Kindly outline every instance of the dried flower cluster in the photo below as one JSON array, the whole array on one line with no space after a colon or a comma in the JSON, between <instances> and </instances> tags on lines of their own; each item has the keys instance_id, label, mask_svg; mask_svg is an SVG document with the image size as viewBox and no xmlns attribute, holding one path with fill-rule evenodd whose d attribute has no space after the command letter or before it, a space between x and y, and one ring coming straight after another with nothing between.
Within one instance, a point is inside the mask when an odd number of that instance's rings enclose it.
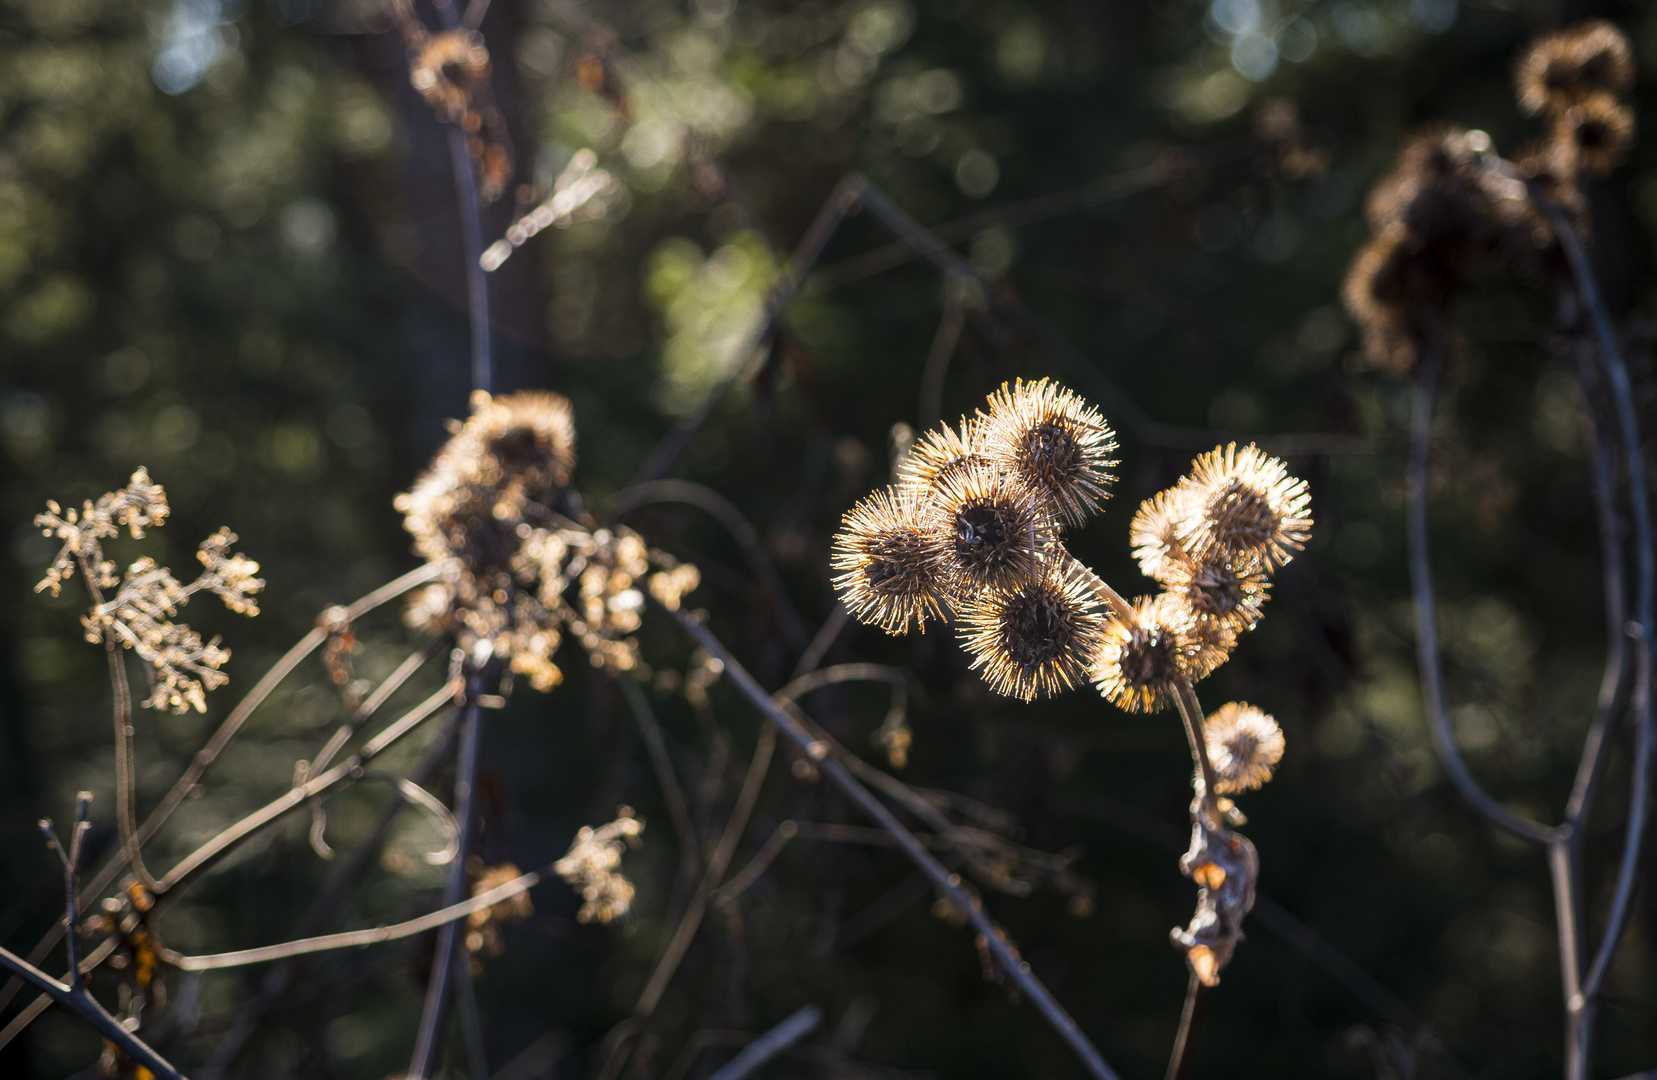
<instances>
[{"instance_id":1,"label":"dried flower cluster","mask_svg":"<svg viewBox=\"0 0 1657 1080\"><path fill-rule=\"evenodd\" d=\"M1533 188L1576 219L1578 231L1587 231L1580 184L1583 176L1604 176L1625 157L1634 140L1635 120L1626 96L1634 81L1633 53L1625 34L1607 22L1593 21L1536 40L1516 66L1516 91L1521 112L1544 117L1548 136L1514 164L1498 157L1487 134L1440 123L1410 137L1393 171L1373 188L1366 207L1373 235L1351 266L1342 292L1347 308L1363 330L1366 352L1375 365L1399 375L1410 373L1427 343L1443 333L1445 320L1456 299L1471 285L1508 267L1519 256L1541 254L1545 266L1555 266L1553 232L1533 196Z\"/></svg>"},{"instance_id":2,"label":"dried flower cluster","mask_svg":"<svg viewBox=\"0 0 1657 1080\"><path fill-rule=\"evenodd\" d=\"M1067 553L1057 538L1063 525L1082 523L1108 495L1116 439L1100 414L1073 392L1045 380L1006 387L989 398L989 409L955 430L947 427L925 433L900 467L897 486L871 494L848 514L834 544L835 585L848 609L859 619L899 634L930 619L956 619L975 665L998 692L1028 700L1040 693L1055 693L1082 682L1102 636L1104 617L1091 574Z\"/></svg>"},{"instance_id":3,"label":"dried flower cluster","mask_svg":"<svg viewBox=\"0 0 1657 1080\"><path fill-rule=\"evenodd\" d=\"M622 854L628 845L636 846L645 824L634 816L631 808L623 806L618 809L617 819L596 829L584 825L578 832L566 856L554 865L555 872L582 893L583 904L577 915L578 921L607 923L628 912L635 891L634 886L619 871Z\"/></svg>"},{"instance_id":4,"label":"dried flower cluster","mask_svg":"<svg viewBox=\"0 0 1657 1080\"><path fill-rule=\"evenodd\" d=\"M1128 711L1157 711L1170 706L1179 680L1202 680L1227 660L1238 636L1257 625L1270 588L1270 575L1302 547L1311 532L1310 501L1306 483L1291 476L1283 462L1250 445L1239 449L1233 443L1198 457L1191 471L1173 487L1142 502L1130 526L1130 538L1142 571L1164 587L1159 595L1138 599L1129 616L1111 622L1094 669L1094 682L1109 699Z\"/></svg>"},{"instance_id":5,"label":"dried flower cluster","mask_svg":"<svg viewBox=\"0 0 1657 1080\"><path fill-rule=\"evenodd\" d=\"M463 27L432 33L418 20L410 0L393 0L391 5L409 51L410 83L442 122L458 125L465 134L468 153L479 173L479 201L486 206L502 195L513 171L511 144L503 118L493 101L490 83L491 60L482 35L472 28Z\"/></svg>"},{"instance_id":6,"label":"dried flower cluster","mask_svg":"<svg viewBox=\"0 0 1657 1080\"><path fill-rule=\"evenodd\" d=\"M1063 547L1060 530L1084 522L1108 495L1115 441L1102 416L1072 391L1045 380L1003 388L989 398L989 409L956 429L945 427L923 434L899 469L899 484L872 494L848 512L834 544L835 585L848 609L861 620L898 634L934 618L953 619L974 664L995 691L1025 700L1062 691L1090 676L1104 695L1129 712L1167 708L1176 679L1200 680L1226 660L1238 634L1255 626L1269 590L1269 575L1305 543L1311 523L1306 485L1256 447L1223 447L1201 457L1180 484L1144 503L1133 523L1133 541L1143 569L1165 587L1162 593L1129 606Z\"/></svg>"},{"instance_id":7,"label":"dried flower cluster","mask_svg":"<svg viewBox=\"0 0 1657 1080\"><path fill-rule=\"evenodd\" d=\"M553 655L567 636L585 650L593 666L631 672L642 668L634 633L641 623L645 589L671 609L700 582L697 570L649 548L626 528L595 529L579 518L569 486L575 462L575 431L568 401L554 394L533 391L497 397L478 392L468 421L453 426L453 435L411 490L395 499L418 553L429 561L450 563L451 573L412 595L406 617L411 626L431 633L451 633L476 665L497 657L543 691L563 681Z\"/></svg>"},{"instance_id":8,"label":"dried flower cluster","mask_svg":"<svg viewBox=\"0 0 1657 1080\"><path fill-rule=\"evenodd\" d=\"M523 890L486 908L473 912L468 916L464 941L474 975L481 971L480 956L498 957L504 952L504 943L499 929L506 923L526 920L535 913L528 891ZM468 859L467 872L472 881L471 895L475 897L513 881L523 874L516 865L509 862L487 867L476 855Z\"/></svg>"},{"instance_id":9,"label":"dried flower cluster","mask_svg":"<svg viewBox=\"0 0 1657 1080\"><path fill-rule=\"evenodd\" d=\"M164 490L141 467L134 472L127 487L66 511L53 500L34 522L46 536L60 540L63 545L35 590L60 594L64 580L79 569L94 603L82 622L88 642L116 645L132 650L145 662L151 690L144 707L181 713L190 708L205 712L205 693L228 680L220 669L230 656L217 637L205 641L186 624L173 620L196 592L216 593L231 611L251 616L259 613L253 596L264 587L257 563L230 550L238 537L227 529L221 529L199 545L198 558L204 569L188 586L148 557L139 558L118 578L115 564L104 557L101 540L117 537L124 527L133 538L143 538L146 528L163 526L169 510ZM118 589L107 601L103 591Z\"/></svg>"}]
</instances>

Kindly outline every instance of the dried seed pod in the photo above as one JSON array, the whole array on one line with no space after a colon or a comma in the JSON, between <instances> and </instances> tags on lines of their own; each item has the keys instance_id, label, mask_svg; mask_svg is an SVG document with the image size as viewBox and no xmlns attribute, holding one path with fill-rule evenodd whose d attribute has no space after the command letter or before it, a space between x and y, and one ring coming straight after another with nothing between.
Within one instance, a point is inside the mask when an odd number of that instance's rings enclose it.
<instances>
[{"instance_id":1,"label":"dried seed pod","mask_svg":"<svg viewBox=\"0 0 1657 1080\"><path fill-rule=\"evenodd\" d=\"M862 622L877 625L889 633L906 633L911 621L924 632L926 619L944 617L947 601L944 535L924 521L912 495L897 488L876 491L848 512L834 541L831 559L835 588L849 611Z\"/></svg>"},{"instance_id":2,"label":"dried seed pod","mask_svg":"<svg viewBox=\"0 0 1657 1080\"><path fill-rule=\"evenodd\" d=\"M1116 477L1109 471L1117 465L1115 435L1098 410L1088 405L1079 395L1046 379L1027 384L1017 380L1010 389L1006 384L989 397L989 414L981 414L981 451L998 464L1013 471L1047 495L1053 512L1068 523L1079 524L1098 510Z\"/></svg>"},{"instance_id":3,"label":"dried seed pod","mask_svg":"<svg viewBox=\"0 0 1657 1080\"><path fill-rule=\"evenodd\" d=\"M1285 464L1251 444L1241 449L1230 443L1197 458L1189 475L1181 481L1194 512L1181 520L1180 541L1194 560L1253 553L1267 570L1286 564L1308 539L1312 522L1307 484L1289 474Z\"/></svg>"},{"instance_id":4,"label":"dried seed pod","mask_svg":"<svg viewBox=\"0 0 1657 1080\"><path fill-rule=\"evenodd\" d=\"M1044 556L1053 540L1053 526L1043 495L1012 474L983 465L967 465L939 478L930 504L924 508L929 531L945 540L944 561L951 592L963 596L986 590L1006 591L1040 577Z\"/></svg>"},{"instance_id":5,"label":"dried seed pod","mask_svg":"<svg viewBox=\"0 0 1657 1080\"><path fill-rule=\"evenodd\" d=\"M1174 563L1186 557L1179 539L1180 524L1190 511L1184 501L1185 491L1177 487L1160 492L1141 503L1130 525L1130 542L1141 570L1147 577L1160 581L1172 570Z\"/></svg>"},{"instance_id":6,"label":"dried seed pod","mask_svg":"<svg viewBox=\"0 0 1657 1080\"><path fill-rule=\"evenodd\" d=\"M1553 126L1555 153L1574 163L1575 170L1597 177L1606 176L1622 162L1634 144L1636 124L1634 110L1608 93L1597 93L1587 96L1558 115Z\"/></svg>"},{"instance_id":7,"label":"dried seed pod","mask_svg":"<svg viewBox=\"0 0 1657 1080\"><path fill-rule=\"evenodd\" d=\"M985 465L988 459L982 454L977 423L963 417L959 430L947 425L932 429L923 434L898 466L897 473L900 484L911 491L919 501L928 498L942 480L968 467Z\"/></svg>"},{"instance_id":8,"label":"dried seed pod","mask_svg":"<svg viewBox=\"0 0 1657 1080\"><path fill-rule=\"evenodd\" d=\"M1091 679L1102 695L1124 710L1132 712L1157 712L1172 706L1176 681L1183 676L1182 634L1191 629L1161 596L1139 598L1133 605L1132 619L1111 619L1107 624Z\"/></svg>"},{"instance_id":9,"label":"dried seed pod","mask_svg":"<svg viewBox=\"0 0 1657 1080\"><path fill-rule=\"evenodd\" d=\"M1105 615L1086 571L1063 551L1047 565L1041 578L1024 583L1005 593L982 593L973 598L960 609L963 644L974 657L972 664L996 693L1029 701L1039 694L1053 695L1085 681L1104 638Z\"/></svg>"},{"instance_id":10,"label":"dried seed pod","mask_svg":"<svg viewBox=\"0 0 1657 1080\"><path fill-rule=\"evenodd\" d=\"M1238 633L1252 629L1259 621L1262 606L1269 596L1270 579L1265 567L1256 556L1244 553L1229 556L1216 552L1203 559L1177 558L1168 561L1163 580L1170 601L1186 611L1193 623L1222 623Z\"/></svg>"},{"instance_id":11,"label":"dried seed pod","mask_svg":"<svg viewBox=\"0 0 1657 1080\"><path fill-rule=\"evenodd\" d=\"M1537 37L1515 64L1515 84L1518 106L1525 115L1561 112L1590 95L1600 93L1624 96L1633 86L1636 72L1633 51L1628 38L1619 28L1604 20L1590 20L1565 30Z\"/></svg>"},{"instance_id":12,"label":"dried seed pod","mask_svg":"<svg viewBox=\"0 0 1657 1080\"><path fill-rule=\"evenodd\" d=\"M1281 729L1272 717L1255 707L1242 702L1232 702L1222 706L1203 721L1204 737L1210 762L1217 775L1216 794L1233 794L1260 787L1270 779L1284 752L1285 744Z\"/></svg>"}]
</instances>

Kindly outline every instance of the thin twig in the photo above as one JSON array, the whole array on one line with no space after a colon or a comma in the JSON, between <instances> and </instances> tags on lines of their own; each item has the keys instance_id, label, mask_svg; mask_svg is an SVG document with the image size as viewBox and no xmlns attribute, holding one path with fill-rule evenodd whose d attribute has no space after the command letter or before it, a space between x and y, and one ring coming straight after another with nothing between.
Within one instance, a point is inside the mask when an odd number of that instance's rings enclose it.
<instances>
[{"instance_id":1,"label":"thin twig","mask_svg":"<svg viewBox=\"0 0 1657 1080\"><path fill-rule=\"evenodd\" d=\"M1187 992L1178 1029L1164 1080L1186 1080L1194 1063L1196 1042L1195 1036L1200 1027L1205 1010L1209 988L1194 973L1189 976Z\"/></svg>"},{"instance_id":2,"label":"thin twig","mask_svg":"<svg viewBox=\"0 0 1657 1080\"><path fill-rule=\"evenodd\" d=\"M837 599L831 612L812 639L797 663L790 678L797 678L814 670L818 667L851 620L849 609Z\"/></svg>"},{"instance_id":3,"label":"thin twig","mask_svg":"<svg viewBox=\"0 0 1657 1080\"><path fill-rule=\"evenodd\" d=\"M710 392L696 408L681 419L661 442L633 480L635 485L662 477L733 386L751 377L764 360L755 352L769 334L785 306L798 290L805 274L814 264L841 221L857 200L855 186L849 178L837 184L768 292L760 321L732 356L738 370Z\"/></svg>"},{"instance_id":4,"label":"thin twig","mask_svg":"<svg viewBox=\"0 0 1657 1080\"><path fill-rule=\"evenodd\" d=\"M224 953L195 956L167 953L164 958L171 965L185 971L206 971L269 962L320 952L380 943L409 937L448 925L529 889L552 874L552 863L539 870L527 873L469 899L440 909L429 914L394 924L360 930L300 939L263 947Z\"/></svg>"},{"instance_id":5,"label":"thin twig","mask_svg":"<svg viewBox=\"0 0 1657 1080\"><path fill-rule=\"evenodd\" d=\"M809 644L803 625L790 599L774 564L766 552L756 529L736 506L719 493L704 485L684 480L666 479L635 484L619 493L609 515L619 520L634 510L649 504L667 502L693 506L706 512L721 523L736 543L770 600L789 646L797 653L803 654Z\"/></svg>"},{"instance_id":6,"label":"thin twig","mask_svg":"<svg viewBox=\"0 0 1657 1080\"><path fill-rule=\"evenodd\" d=\"M1078 1026L1017 953L1009 939L989 918L980 902L963 891L958 877L947 870L898 820L889 809L857 781L837 759L828 756L828 746L813 737L795 717L779 706L705 626L683 610L669 612L684 631L724 664L726 677L775 728L815 761L820 771L862 810L893 836L906 856L964 913L1005 975L1029 998L1096 1080L1116 1080L1116 1075Z\"/></svg>"},{"instance_id":7,"label":"thin twig","mask_svg":"<svg viewBox=\"0 0 1657 1080\"><path fill-rule=\"evenodd\" d=\"M681 846L682 856L694 864L697 859L695 835L683 789L674 770L660 726L642 689L632 677L624 676L617 681L639 728Z\"/></svg>"},{"instance_id":8,"label":"thin twig","mask_svg":"<svg viewBox=\"0 0 1657 1080\"><path fill-rule=\"evenodd\" d=\"M40 989L53 1001L71 1010L106 1040L113 1044L126 1056L165 1080L183 1080L183 1074L107 1012L84 988L74 989L54 979L22 958L0 946L0 966Z\"/></svg>"},{"instance_id":9,"label":"thin twig","mask_svg":"<svg viewBox=\"0 0 1657 1080\"><path fill-rule=\"evenodd\" d=\"M442 895L446 906L458 903L465 884L481 730L481 708L477 700L482 681L474 675L469 681L468 698L457 760L454 801L459 833L457 853ZM420 1025L408 1073L409 1080L421 1080L429 1074L435 1059L442 1028L452 967L457 960L457 925L447 921L440 929Z\"/></svg>"},{"instance_id":10,"label":"thin twig","mask_svg":"<svg viewBox=\"0 0 1657 1080\"><path fill-rule=\"evenodd\" d=\"M396 797L384 808L369 835L339 864L298 925L299 935L309 936L325 922L344 899L347 891L379 851L396 819L408 802ZM220 1040L203 1074L209 1078L219 1076L235 1061L263 1018L273 1007L286 988L293 971L292 962L280 962L267 973L257 999L238 1016L234 1024ZM451 724L427 750L425 756L409 774L409 779L416 784L423 783L447 753L453 738L456 725Z\"/></svg>"},{"instance_id":11,"label":"thin twig","mask_svg":"<svg viewBox=\"0 0 1657 1080\"><path fill-rule=\"evenodd\" d=\"M223 830L177 863L161 882L161 893L174 888L197 873L249 835L271 824L301 806L307 801L358 775L368 762L412 731L422 722L454 699L459 689L455 683L449 683L368 742L359 752L329 771L292 788L282 796Z\"/></svg>"},{"instance_id":12,"label":"thin twig","mask_svg":"<svg viewBox=\"0 0 1657 1080\"><path fill-rule=\"evenodd\" d=\"M811 1032L820 1025L824 1015L816 1005L808 1004L749 1044L728 1063L711 1075L710 1080L741 1080L789 1046Z\"/></svg>"},{"instance_id":13,"label":"thin twig","mask_svg":"<svg viewBox=\"0 0 1657 1080\"><path fill-rule=\"evenodd\" d=\"M920 430L929 430L941 421L942 402L948 369L957 347L966 317L966 292L952 281L943 315L939 322L923 368L917 417Z\"/></svg>"}]
</instances>

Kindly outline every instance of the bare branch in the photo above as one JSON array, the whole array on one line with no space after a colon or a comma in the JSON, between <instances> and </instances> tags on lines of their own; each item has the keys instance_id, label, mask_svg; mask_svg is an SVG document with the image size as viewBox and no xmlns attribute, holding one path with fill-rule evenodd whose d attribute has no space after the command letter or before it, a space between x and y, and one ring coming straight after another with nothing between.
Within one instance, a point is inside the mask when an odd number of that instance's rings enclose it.
<instances>
[{"instance_id":1,"label":"bare branch","mask_svg":"<svg viewBox=\"0 0 1657 1080\"><path fill-rule=\"evenodd\" d=\"M105 1039L119 1048L123 1054L165 1080L184 1080L182 1073L109 1014L84 988L72 988L52 978L22 958L0 946L0 966L40 989L51 1000L71 1010Z\"/></svg>"},{"instance_id":2,"label":"bare branch","mask_svg":"<svg viewBox=\"0 0 1657 1080\"><path fill-rule=\"evenodd\" d=\"M823 1016L818 1006L808 1004L749 1044L728 1063L712 1074L711 1080L741 1080L789 1046L811 1032L821 1023Z\"/></svg>"}]
</instances>

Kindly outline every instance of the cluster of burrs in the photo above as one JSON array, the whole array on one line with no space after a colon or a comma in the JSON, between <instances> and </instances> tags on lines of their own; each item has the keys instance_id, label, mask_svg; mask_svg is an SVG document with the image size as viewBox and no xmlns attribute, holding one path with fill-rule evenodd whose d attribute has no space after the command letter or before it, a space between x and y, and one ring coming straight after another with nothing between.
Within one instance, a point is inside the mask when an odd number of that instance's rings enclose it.
<instances>
[{"instance_id":1,"label":"cluster of burrs","mask_svg":"<svg viewBox=\"0 0 1657 1080\"><path fill-rule=\"evenodd\" d=\"M1305 545L1311 525L1308 485L1256 446L1227 445L1200 456L1180 482L1140 504L1130 534L1142 571L1162 588L1131 603L1070 554L1062 542L1063 529L1083 524L1109 494L1116 442L1102 415L1069 389L1044 380L1003 386L976 417L926 433L899 464L896 484L873 493L847 513L833 548L834 583L846 608L861 621L898 634L933 620L950 622L991 689L1026 701L1092 681L1102 695L1124 710L1143 713L1178 707L1191 743L1194 770L1193 843L1180 867L1201 886L1196 917L1172 934L1198 980L1213 985L1240 938L1242 917L1252 905L1258 862L1251 844L1224 827L1244 820L1228 797L1268 781L1284 750L1283 732L1269 715L1243 702L1228 703L1203 720L1193 685L1226 662L1240 635L1257 625L1275 573Z\"/></svg>"},{"instance_id":2,"label":"cluster of burrs","mask_svg":"<svg viewBox=\"0 0 1657 1080\"><path fill-rule=\"evenodd\" d=\"M834 584L850 613L893 634L924 627L929 619L950 621L992 690L1024 700L1072 688L1089 677L1112 702L1131 712L1168 708L1179 680L1199 681L1226 660L1239 634L1257 625L1274 571L1305 543L1310 524L1307 486L1255 446L1219 448L1197 459L1189 476L1143 504L1133 522L1133 540L1142 568L1164 588L1130 604L1069 553L1062 541L1062 529L1082 524L1109 495L1116 442L1108 423L1077 394L1046 380L1001 387L976 417L926 433L898 466L898 483L868 496L847 514L833 546Z\"/></svg>"}]
</instances>

